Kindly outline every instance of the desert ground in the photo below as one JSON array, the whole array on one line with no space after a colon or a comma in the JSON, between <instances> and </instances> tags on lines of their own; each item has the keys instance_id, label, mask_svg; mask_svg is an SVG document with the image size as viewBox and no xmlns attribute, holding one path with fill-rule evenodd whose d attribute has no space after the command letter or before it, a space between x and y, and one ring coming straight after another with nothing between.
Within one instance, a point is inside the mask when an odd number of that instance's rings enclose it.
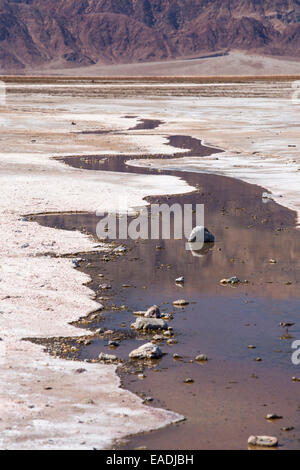
<instances>
[{"instance_id":1,"label":"desert ground","mask_svg":"<svg viewBox=\"0 0 300 470\"><path fill-rule=\"evenodd\" d=\"M170 60L166 60L159 62L144 62L129 64L98 64L86 67L74 67L65 68L57 61L46 67L26 70L26 74L41 75L47 76L51 75L58 76L109 77L130 77L134 76L143 77L178 77L203 76L214 77L235 76L239 77L244 76L271 76L300 75L300 63L299 59L292 57L269 56L235 50L230 51L220 51L214 54L209 54L198 56L187 57Z\"/></svg>"},{"instance_id":2,"label":"desert ground","mask_svg":"<svg viewBox=\"0 0 300 470\"><path fill-rule=\"evenodd\" d=\"M298 79L285 76L281 79L208 80L193 78L189 80L179 79L87 79L2 77L6 84L6 104L0 107L0 171L1 185L0 216L1 263L0 272L0 326L1 348L0 369L3 386L0 395L0 448L5 449L93 449L111 448L127 436L162 428L183 419L184 413L144 405L142 398L121 387L115 366L89 362L76 362L47 354L41 346L23 338L74 337L87 334L71 323L103 308L89 287L90 277L74 268L71 258L79 253L105 253L110 246L98 242L89 234L46 227L28 220L28 215L112 211L121 203L130 209L146 205L145 196L186 194L195 189L179 176L163 174L142 174L93 171L68 166L57 157L129 154L143 156L157 154L175 155L178 149L166 144L167 136L183 134L202 140L205 145L225 151L208 157L131 161L130 165L141 165L162 170L191 171L225 176L263 187L272 194L272 200L295 213L295 225L299 223L300 205L300 145L299 118L300 104L294 83ZM161 120L162 124L156 129L132 130L142 119ZM296 285L292 297L298 299ZM292 73L297 74L300 70L295 66Z\"/></svg>"}]
</instances>

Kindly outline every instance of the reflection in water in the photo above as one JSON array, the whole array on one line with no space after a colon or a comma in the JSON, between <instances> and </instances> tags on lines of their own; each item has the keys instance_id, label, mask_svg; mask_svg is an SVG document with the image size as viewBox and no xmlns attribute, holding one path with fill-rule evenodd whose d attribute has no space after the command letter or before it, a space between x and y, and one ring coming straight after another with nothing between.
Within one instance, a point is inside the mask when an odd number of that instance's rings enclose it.
<instances>
[{"instance_id":1,"label":"reflection in water","mask_svg":"<svg viewBox=\"0 0 300 470\"><path fill-rule=\"evenodd\" d=\"M201 253L202 257L194 257L191 252L185 249L186 240L154 240L125 242L134 248L136 258L143 259L143 275L151 280L151 289L157 288L155 282L157 266L161 264L175 266L177 271L176 276L185 275L186 280L185 289L189 292L193 292L195 283L201 277L201 285L204 292L215 292L220 289L219 280L236 274L241 280L248 279L247 291L262 296L269 296L273 298L288 298L292 296L298 297L299 289L299 234L295 228L295 213L271 201L266 205L261 202L261 188L225 177L184 172L170 171L169 174L182 177L191 185L199 188L194 192L178 196L162 196L146 199L150 202L173 204L205 204L205 224L215 236L215 244L211 248L208 244ZM100 218L93 214L60 214L38 217L39 223L64 228L69 230L81 228L94 235ZM131 264L127 266L128 277L135 277L139 266ZM229 289L221 287L222 295L229 295ZM277 263L271 264L270 259L275 259ZM290 280L292 285L286 285Z\"/></svg>"},{"instance_id":2,"label":"reflection in water","mask_svg":"<svg viewBox=\"0 0 300 470\"><path fill-rule=\"evenodd\" d=\"M195 250L192 243L188 242L189 250L194 257L197 257L201 258L209 253L210 250L213 250L214 244L215 243L207 243L199 250Z\"/></svg>"}]
</instances>

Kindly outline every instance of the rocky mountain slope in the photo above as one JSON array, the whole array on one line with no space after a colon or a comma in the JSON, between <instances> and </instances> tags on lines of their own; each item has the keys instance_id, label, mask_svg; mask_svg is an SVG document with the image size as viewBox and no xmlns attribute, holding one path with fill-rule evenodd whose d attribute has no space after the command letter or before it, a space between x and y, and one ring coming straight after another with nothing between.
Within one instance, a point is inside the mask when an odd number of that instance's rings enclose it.
<instances>
[{"instance_id":1,"label":"rocky mountain slope","mask_svg":"<svg viewBox=\"0 0 300 470\"><path fill-rule=\"evenodd\" d=\"M127 63L170 59L181 57L192 57L227 50L241 50L267 54L300 57L300 0L93 0L0 0L0 72L17 71L49 65L53 67L84 66L91 64Z\"/></svg>"}]
</instances>

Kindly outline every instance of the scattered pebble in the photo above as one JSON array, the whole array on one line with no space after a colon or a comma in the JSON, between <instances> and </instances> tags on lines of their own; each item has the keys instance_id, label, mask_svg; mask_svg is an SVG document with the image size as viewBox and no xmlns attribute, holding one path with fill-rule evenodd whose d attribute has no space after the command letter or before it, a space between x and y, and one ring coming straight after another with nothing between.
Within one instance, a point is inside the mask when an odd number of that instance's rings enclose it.
<instances>
[{"instance_id":1,"label":"scattered pebble","mask_svg":"<svg viewBox=\"0 0 300 470\"><path fill-rule=\"evenodd\" d=\"M192 378L188 378L184 380L184 383L189 384L194 383L194 380Z\"/></svg>"},{"instance_id":2,"label":"scattered pebble","mask_svg":"<svg viewBox=\"0 0 300 470\"><path fill-rule=\"evenodd\" d=\"M105 336L108 336L113 334L115 332L112 330L106 330L104 333Z\"/></svg>"},{"instance_id":3,"label":"scattered pebble","mask_svg":"<svg viewBox=\"0 0 300 470\"><path fill-rule=\"evenodd\" d=\"M162 318L165 320L172 320L174 318L173 315L164 313L162 313Z\"/></svg>"},{"instance_id":4,"label":"scattered pebble","mask_svg":"<svg viewBox=\"0 0 300 470\"><path fill-rule=\"evenodd\" d=\"M100 284L99 287L99 289L106 290L108 290L112 288L112 286L108 284Z\"/></svg>"},{"instance_id":5,"label":"scattered pebble","mask_svg":"<svg viewBox=\"0 0 300 470\"><path fill-rule=\"evenodd\" d=\"M220 279L220 284L225 285L232 284L230 285L239 284L241 282L237 276L232 276L234 277L231 277L227 279L226 278L221 280Z\"/></svg>"},{"instance_id":6,"label":"scattered pebble","mask_svg":"<svg viewBox=\"0 0 300 470\"><path fill-rule=\"evenodd\" d=\"M122 245L118 247L113 250L114 252L119 253L125 253L127 250L128 249L124 246Z\"/></svg>"},{"instance_id":7,"label":"scattered pebble","mask_svg":"<svg viewBox=\"0 0 300 470\"><path fill-rule=\"evenodd\" d=\"M279 325L284 328L289 328L295 325L295 323L291 322L280 322L280 324Z\"/></svg>"},{"instance_id":8,"label":"scattered pebble","mask_svg":"<svg viewBox=\"0 0 300 470\"><path fill-rule=\"evenodd\" d=\"M181 299L173 301L173 305L176 306L181 306L179 307L185 306L189 304L189 302L183 299Z\"/></svg>"},{"instance_id":9,"label":"scattered pebble","mask_svg":"<svg viewBox=\"0 0 300 470\"><path fill-rule=\"evenodd\" d=\"M150 397L146 397L143 402L146 403L148 403L153 401L153 398L149 396Z\"/></svg>"},{"instance_id":10,"label":"scattered pebble","mask_svg":"<svg viewBox=\"0 0 300 470\"><path fill-rule=\"evenodd\" d=\"M131 325L131 328L133 328L137 330L158 330L156 329L166 330L168 327L167 323L163 320L162 319L150 318L146 318L140 317L142 318L137 318L136 322Z\"/></svg>"},{"instance_id":11,"label":"scattered pebble","mask_svg":"<svg viewBox=\"0 0 300 470\"><path fill-rule=\"evenodd\" d=\"M282 416L280 416L276 414L267 414L266 419L269 420L278 420L282 419Z\"/></svg>"},{"instance_id":12,"label":"scattered pebble","mask_svg":"<svg viewBox=\"0 0 300 470\"><path fill-rule=\"evenodd\" d=\"M271 193L263 192L262 197L264 199L268 199L273 200L273 197Z\"/></svg>"},{"instance_id":13,"label":"scattered pebble","mask_svg":"<svg viewBox=\"0 0 300 470\"><path fill-rule=\"evenodd\" d=\"M204 362L208 361L208 357L204 354L201 354L195 357L195 361L200 362Z\"/></svg>"},{"instance_id":14,"label":"scattered pebble","mask_svg":"<svg viewBox=\"0 0 300 470\"><path fill-rule=\"evenodd\" d=\"M74 268L78 268L80 267L80 263L78 259L74 259L73 258L72 263L74 267Z\"/></svg>"},{"instance_id":15,"label":"scattered pebble","mask_svg":"<svg viewBox=\"0 0 300 470\"><path fill-rule=\"evenodd\" d=\"M158 358L162 357L163 353L162 352L158 346L152 343L146 343L138 348L138 349L132 351L129 355L130 358L135 359L149 359Z\"/></svg>"},{"instance_id":16,"label":"scattered pebble","mask_svg":"<svg viewBox=\"0 0 300 470\"><path fill-rule=\"evenodd\" d=\"M168 330L163 332L164 337L170 337L174 335L173 331L168 329Z\"/></svg>"},{"instance_id":17,"label":"scattered pebble","mask_svg":"<svg viewBox=\"0 0 300 470\"><path fill-rule=\"evenodd\" d=\"M144 311L135 311L132 313L136 316L140 316L144 317L146 312Z\"/></svg>"},{"instance_id":18,"label":"scattered pebble","mask_svg":"<svg viewBox=\"0 0 300 470\"><path fill-rule=\"evenodd\" d=\"M181 357L180 355L176 353L174 354L173 355L173 359L177 360L182 359L182 355Z\"/></svg>"},{"instance_id":19,"label":"scattered pebble","mask_svg":"<svg viewBox=\"0 0 300 470\"><path fill-rule=\"evenodd\" d=\"M248 443L249 445L266 447L274 447L278 445L278 440L276 437L264 436L250 436L248 440Z\"/></svg>"},{"instance_id":20,"label":"scattered pebble","mask_svg":"<svg viewBox=\"0 0 300 470\"><path fill-rule=\"evenodd\" d=\"M103 353L100 353L98 357L100 361L101 360L105 362L113 362L117 361L117 357L115 355L111 355Z\"/></svg>"},{"instance_id":21,"label":"scattered pebble","mask_svg":"<svg viewBox=\"0 0 300 470\"><path fill-rule=\"evenodd\" d=\"M163 335L154 335L153 340L156 341L163 341L165 339Z\"/></svg>"},{"instance_id":22,"label":"scattered pebble","mask_svg":"<svg viewBox=\"0 0 300 470\"><path fill-rule=\"evenodd\" d=\"M170 345L177 344L177 340L176 340L172 338L167 340L167 344Z\"/></svg>"}]
</instances>

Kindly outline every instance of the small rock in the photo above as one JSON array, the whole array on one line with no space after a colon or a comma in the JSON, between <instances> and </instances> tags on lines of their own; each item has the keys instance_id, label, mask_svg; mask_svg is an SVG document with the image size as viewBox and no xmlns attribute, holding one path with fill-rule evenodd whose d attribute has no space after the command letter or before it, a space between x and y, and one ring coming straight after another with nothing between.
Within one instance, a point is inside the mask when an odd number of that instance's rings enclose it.
<instances>
[{"instance_id":1,"label":"small rock","mask_svg":"<svg viewBox=\"0 0 300 470\"><path fill-rule=\"evenodd\" d=\"M115 332L112 330L106 330L104 333L105 336L109 336L113 334Z\"/></svg>"},{"instance_id":2,"label":"small rock","mask_svg":"<svg viewBox=\"0 0 300 470\"><path fill-rule=\"evenodd\" d=\"M194 383L194 380L192 378L188 378L184 380L184 383L189 384Z\"/></svg>"},{"instance_id":3,"label":"small rock","mask_svg":"<svg viewBox=\"0 0 300 470\"><path fill-rule=\"evenodd\" d=\"M140 316L144 317L146 312L144 311L136 311L132 313L136 316Z\"/></svg>"},{"instance_id":4,"label":"small rock","mask_svg":"<svg viewBox=\"0 0 300 470\"><path fill-rule=\"evenodd\" d=\"M156 341L163 341L165 339L163 335L154 335L153 340Z\"/></svg>"},{"instance_id":5,"label":"small rock","mask_svg":"<svg viewBox=\"0 0 300 470\"><path fill-rule=\"evenodd\" d=\"M162 317L163 319L169 321L167 320L172 320L174 318L172 314L162 313Z\"/></svg>"},{"instance_id":6,"label":"small rock","mask_svg":"<svg viewBox=\"0 0 300 470\"><path fill-rule=\"evenodd\" d=\"M80 266L80 261L82 260L78 259L72 259L72 263L74 267L75 268L79 268Z\"/></svg>"},{"instance_id":7,"label":"small rock","mask_svg":"<svg viewBox=\"0 0 300 470\"><path fill-rule=\"evenodd\" d=\"M153 400L153 398L151 397L146 397L143 402L146 403L154 401Z\"/></svg>"},{"instance_id":8,"label":"small rock","mask_svg":"<svg viewBox=\"0 0 300 470\"><path fill-rule=\"evenodd\" d=\"M176 306L182 307L188 305L189 303L189 302L183 299L178 299L180 300L173 301L173 305Z\"/></svg>"},{"instance_id":9,"label":"small rock","mask_svg":"<svg viewBox=\"0 0 300 470\"><path fill-rule=\"evenodd\" d=\"M177 360L182 359L182 355L181 357L180 355L176 353L174 354L173 355L173 359Z\"/></svg>"},{"instance_id":10,"label":"small rock","mask_svg":"<svg viewBox=\"0 0 300 470\"><path fill-rule=\"evenodd\" d=\"M103 353L100 353L98 357L100 361L101 360L107 362L113 362L117 361L117 357L116 356Z\"/></svg>"},{"instance_id":11,"label":"small rock","mask_svg":"<svg viewBox=\"0 0 300 470\"><path fill-rule=\"evenodd\" d=\"M167 331L164 331L163 335L166 337L170 337L174 336L174 335L173 331L168 329Z\"/></svg>"},{"instance_id":12,"label":"small rock","mask_svg":"<svg viewBox=\"0 0 300 470\"><path fill-rule=\"evenodd\" d=\"M280 322L280 324L279 325L284 328L289 328L295 325L295 323L291 322Z\"/></svg>"},{"instance_id":13,"label":"small rock","mask_svg":"<svg viewBox=\"0 0 300 470\"><path fill-rule=\"evenodd\" d=\"M132 351L129 355L130 358L135 359L149 359L158 358L162 357L163 353L162 352L158 346L152 343L146 343L137 349Z\"/></svg>"},{"instance_id":14,"label":"small rock","mask_svg":"<svg viewBox=\"0 0 300 470\"><path fill-rule=\"evenodd\" d=\"M267 199L272 200L273 198L272 194L271 193L263 192L262 197L263 199Z\"/></svg>"},{"instance_id":15,"label":"small rock","mask_svg":"<svg viewBox=\"0 0 300 470\"><path fill-rule=\"evenodd\" d=\"M119 346L119 342L115 341L109 341L108 345L111 347L118 347Z\"/></svg>"},{"instance_id":16,"label":"small rock","mask_svg":"<svg viewBox=\"0 0 300 470\"><path fill-rule=\"evenodd\" d=\"M290 426L291 427L284 427L280 429L284 432L288 432L294 430L294 427Z\"/></svg>"},{"instance_id":17,"label":"small rock","mask_svg":"<svg viewBox=\"0 0 300 470\"><path fill-rule=\"evenodd\" d=\"M266 417L267 420L277 420L282 419L282 416L280 416L276 414L268 414Z\"/></svg>"},{"instance_id":18,"label":"small rock","mask_svg":"<svg viewBox=\"0 0 300 470\"><path fill-rule=\"evenodd\" d=\"M241 282L237 276L232 276L234 277L231 277L227 279L226 278L221 280L220 283L220 284L225 285L230 284L234 285L235 284L239 284Z\"/></svg>"},{"instance_id":19,"label":"small rock","mask_svg":"<svg viewBox=\"0 0 300 470\"><path fill-rule=\"evenodd\" d=\"M108 290L112 288L112 286L108 284L100 284L99 287L99 289L106 290Z\"/></svg>"},{"instance_id":20,"label":"small rock","mask_svg":"<svg viewBox=\"0 0 300 470\"><path fill-rule=\"evenodd\" d=\"M172 345L177 344L177 340L172 338L170 339L168 339L167 342L168 345Z\"/></svg>"},{"instance_id":21,"label":"small rock","mask_svg":"<svg viewBox=\"0 0 300 470\"><path fill-rule=\"evenodd\" d=\"M146 318L157 318L157 319L161 318L161 315L159 307L157 305L153 305L155 306L150 307L146 312L144 316Z\"/></svg>"},{"instance_id":22,"label":"small rock","mask_svg":"<svg viewBox=\"0 0 300 470\"><path fill-rule=\"evenodd\" d=\"M121 253L125 253L127 250L128 249L124 246L122 245L118 247L113 250L114 252Z\"/></svg>"},{"instance_id":23,"label":"small rock","mask_svg":"<svg viewBox=\"0 0 300 470\"><path fill-rule=\"evenodd\" d=\"M250 345L249 344L248 349L256 349L256 346L252 345Z\"/></svg>"},{"instance_id":24,"label":"small rock","mask_svg":"<svg viewBox=\"0 0 300 470\"><path fill-rule=\"evenodd\" d=\"M175 280L176 283L184 283L185 281L183 276L180 277Z\"/></svg>"},{"instance_id":25,"label":"small rock","mask_svg":"<svg viewBox=\"0 0 300 470\"><path fill-rule=\"evenodd\" d=\"M132 324L131 327L136 329L137 330L154 330L159 329L166 330L168 327L167 323L163 320L162 319L150 318L152 319L144 318L138 318L135 323Z\"/></svg>"},{"instance_id":26,"label":"small rock","mask_svg":"<svg viewBox=\"0 0 300 470\"><path fill-rule=\"evenodd\" d=\"M270 447L274 447L278 445L278 440L276 437L264 436L250 436L248 440L248 444L250 445L257 446Z\"/></svg>"},{"instance_id":27,"label":"small rock","mask_svg":"<svg viewBox=\"0 0 300 470\"><path fill-rule=\"evenodd\" d=\"M195 361L200 362L204 362L208 361L208 357L204 354L201 354L195 357Z\"/></svg>"}]
</instances>

